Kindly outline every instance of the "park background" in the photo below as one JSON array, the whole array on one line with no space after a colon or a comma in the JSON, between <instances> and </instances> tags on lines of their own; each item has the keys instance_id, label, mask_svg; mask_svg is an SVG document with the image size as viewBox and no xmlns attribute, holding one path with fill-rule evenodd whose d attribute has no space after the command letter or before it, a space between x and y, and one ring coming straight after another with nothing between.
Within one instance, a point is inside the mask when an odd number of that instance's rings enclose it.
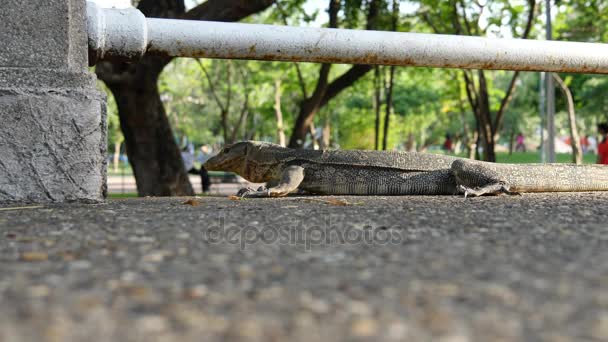
<instances>
[{"instance_id":1,"label":"park background","mask_svg":"<svg viewBox=\"0 0 608 342\"><path fill-rule=\"evenodd\" d=\"M378 149L444 153L497 162L526 163L544 161L541 137L545 110L543 73L534 72L486 71L380 66L323 65L319 64L177 58L165 61L160 67L145 59L128 68L148 75L134 86L143 90L127 90L112 83L111 76L117 75L116 64L110 72L106 62L97 67L100 88L108 94L109 138L109 184L111 193L150 195L180 195L189 193L180 158L180 150L209 144L215 152L224 144L242 140L264 140L294 147L315 148ZM544 1L334 0L280 0L240 21L250 23L473 35L500 38L546 39L546 9ZM591 141L590 146L582 146L582 162L592 163L596 160L594 146L597 142L597 124L606 120L608 82L604 76L584 74L556 74L556 149L558 162L574 162L571 141ZM608 4L602 1L551 1L552 36L556 41L607 42ZM172 17L171 10L149 1L99 0L100 5L123 7L134 5L163 17ZM195 1L185 1L183 11L193 11L201 5ZM160 104L149 106L133 104L132 95L140 97L140 101ZM150 120L146 124L134 123L134 113ZM516 144L519 133L524 137L525 152ZM451 150L443 149L447 134L451 138ZM157 135L141 144L142 131L144 136ZM181 188L162 185L184 182ZM200 191L199 184L193 184L193 191ZM196 177L189 177L190 183L198 181Z\"/></svg>"}]
</instances>

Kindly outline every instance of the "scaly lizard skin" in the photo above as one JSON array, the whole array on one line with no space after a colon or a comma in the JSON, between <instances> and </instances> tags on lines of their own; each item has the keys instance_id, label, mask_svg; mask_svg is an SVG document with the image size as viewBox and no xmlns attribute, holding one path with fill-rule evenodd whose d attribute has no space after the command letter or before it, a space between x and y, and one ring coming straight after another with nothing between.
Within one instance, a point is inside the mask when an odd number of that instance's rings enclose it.
<instances>
[{"instance_id":1,"label":"scaly lizard skin","mask_svg":"<svg viewBox=\"0 0 608 342\"><path fill-rule=\"evenodd\" d=\"M226 146L215 156L209 159L204 165L207 170L235 172L249 181L258 183L267 182L275 185L268 188L252 189L242 189L238 194L244 197L273 197L284 196L298 189L315 194L336 195L452 195L461 193L470 196L505 193L581 191L608 191L608 166L597 165L549 164L498 164L440 155L409 152L347 150L308 150L292 149L265 142L247 141Z\"/></svg>"}]
</instances>

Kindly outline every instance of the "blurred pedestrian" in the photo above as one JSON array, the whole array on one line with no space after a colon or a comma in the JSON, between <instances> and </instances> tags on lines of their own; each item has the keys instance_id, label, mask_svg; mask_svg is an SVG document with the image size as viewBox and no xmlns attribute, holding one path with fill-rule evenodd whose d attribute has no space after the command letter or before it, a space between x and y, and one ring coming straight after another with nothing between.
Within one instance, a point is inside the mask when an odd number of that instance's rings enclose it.
<instances>
[{"instance_id":1,"label":"blurred pedestrian","mask_svg":"<svg viewBox=\"0 0 608 342\"><path fill-rule=\"evenodd\" d=\"M589 143L588 150L589 153L597 153L597 140L595 136L591 135L589 136L588 134L587 138Z\"/></svg>"},{"instance_id":2,"label":"blurred pedestrian","mask_svg":"<svg viewBox=\"0 0 608 342\"><path fill-rule=\"evenodd\" d=\"M184 165L184 169L189 173L196 174L198 174L198 172L194 167L194 162L195 158L194 153L194 148L193 144L189 143L182 148L181 154Z\"/></svg>"},{"instance_id":3,"label":"blurred pedestrian","mask_svg":"<svg viewBox=\"0 0 608 342\"><path fill-rule=\"evenodd\" d=\"M518 152L526 152L525 139L524 135L521 132L517 134L516 140L516 144L515 151Z\"/></svg>"},{"instance_id":4,"label":"blurred pedestrian","mask_svg":"<svg viewBox=\"0 0 608 342\"><path fill-rule=\"evenodd\" d=\"M598 155L597 164L608 164L608 123L601 123L598 125L598 129L600 136L600 142L598 146Z\"/></svg>"},{"instance_id":5,"label":"blurred pedestrian","mask_svg":"<svg viewBox=\"0 0 608 342\"><path fill-rule=\"evenodd\" d=\"M583 154L584 154L588 153L589 149L589 136L587 135L584 136L580 138L580 143Z\"/></svg>"},{"instance_id":6,"label":"blurred pedestrian","mask_svg":"<svg viewBox=\"0 0 608 342\"><path fill-rule=\"evenodd\" d=\"M453 144L452 139L450 134L446 134L444 143L443 144L443 149L447 152L451 153L453 150Z\"/></svg>"},{"instance_id":7,"label":"blurred pedestrian","mask_svg":"<svg viewBox=\"0 0 608 342\"><path fill-rule=\"evenodd\" d=\"M211 184L210 179L208 172L204 167L204 163L210 158L212 157L212 149L206 144L201 146L199 151L198 160L201 164L200 171L199 169L199 174L201 178L201 184L203 193L208 193L210 189Z\"/></svg>"}]
</instances>

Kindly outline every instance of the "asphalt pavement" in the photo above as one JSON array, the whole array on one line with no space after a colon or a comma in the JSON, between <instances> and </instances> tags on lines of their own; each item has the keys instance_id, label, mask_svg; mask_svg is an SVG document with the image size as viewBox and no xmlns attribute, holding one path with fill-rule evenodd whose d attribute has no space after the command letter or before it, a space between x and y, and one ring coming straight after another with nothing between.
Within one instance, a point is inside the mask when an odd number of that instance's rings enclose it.
<instances>
[{"instance_id":1,"label":"asphalt pavement","mask_svg":"<svg viewBox=\"0 0 608 342\"><path fill-rule=\"evenodd\" d=\"M300 197L234 200L225 197L125 199L99 204L25 205L0 207L0 341L369 341L608 341L608 194L585 193L487 197L466 199L459 197Z\"/></svg>"}]
</instances>

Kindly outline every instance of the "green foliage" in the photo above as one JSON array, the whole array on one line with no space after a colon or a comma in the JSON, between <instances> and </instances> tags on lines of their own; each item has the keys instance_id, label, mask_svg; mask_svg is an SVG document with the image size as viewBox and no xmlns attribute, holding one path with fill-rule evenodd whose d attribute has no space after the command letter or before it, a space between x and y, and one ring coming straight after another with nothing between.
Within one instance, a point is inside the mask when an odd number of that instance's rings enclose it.
<instances>
[{"instance_id":1,"label":"green foliage","mask_svg":"<svg viewBox=\"0 0 608 342\"><path fill-rule=\"evenodd\" d=\"M500 163L521 164L528 163L538 163L540 159L539 153L535 152L514 152L511 154L503 152L499 152L497 155L497 162ZM566 153L556 153L556 163L571 163L572 159L571 155ZM583 156L583 163L588 164L592 164L596 162L597 156L590 153Z\"/></svg>"},{"instance_id":2,"label":"green foliage","mask_svg":"<svg viewBox=\"0 0 608 342\"><path fill-rule=\"evenodd\" d=\"M608 42L608 3L604 0L570 0L560 5L559 9L554 27L554 32L556 32L559 40L598 42Z\"/></svg>"},{"instance_id":3,"label":"green foliage","mask_svg":"<svg viewBox=\"0 0 608 342\"><path fill-rule=\"evenodd\" d=\"M538 89L540 89L539 73L521 73L514 96L510 105L505 112L505 117L503 129L503 142L507 142L511 134L517 134L520 132L529 137L535 136L540 124L539 107L539 98Z\"/></svg>"},{"instance_id":4,"label":"green foliage","mask_svg":"<svg viewBox=\"0 0 608 342\"><path fill-rule=\"evenodd\" d=\"M601 0L571 0L566 2L562 1L557 14L554 26L556 39L561 40L608 43L608 2ZM597 123L608 120L608 99L605 95L608 91L608 81L604 75L577 74L568 75L569 86L574 97L579 123L583 130L583 134L594 134ZM565 107L564 99L559 99L558 106Z\"/></svg>"},{"instance_id":5,"label":"green foliage","mask_svg":"<svg viewBox=\"0 0 608 342\"><path fill-rule=\"evenodd\" d=\"M216 136L220 133L219 124L219 112L214 105L213 100L205 93L204 80L196 63L190 59L174 59L165 69L159 80L159 90L168 118L177 137L188 136L192 141L209 143L214 142Z\"/></svg>"}]
</instances>

